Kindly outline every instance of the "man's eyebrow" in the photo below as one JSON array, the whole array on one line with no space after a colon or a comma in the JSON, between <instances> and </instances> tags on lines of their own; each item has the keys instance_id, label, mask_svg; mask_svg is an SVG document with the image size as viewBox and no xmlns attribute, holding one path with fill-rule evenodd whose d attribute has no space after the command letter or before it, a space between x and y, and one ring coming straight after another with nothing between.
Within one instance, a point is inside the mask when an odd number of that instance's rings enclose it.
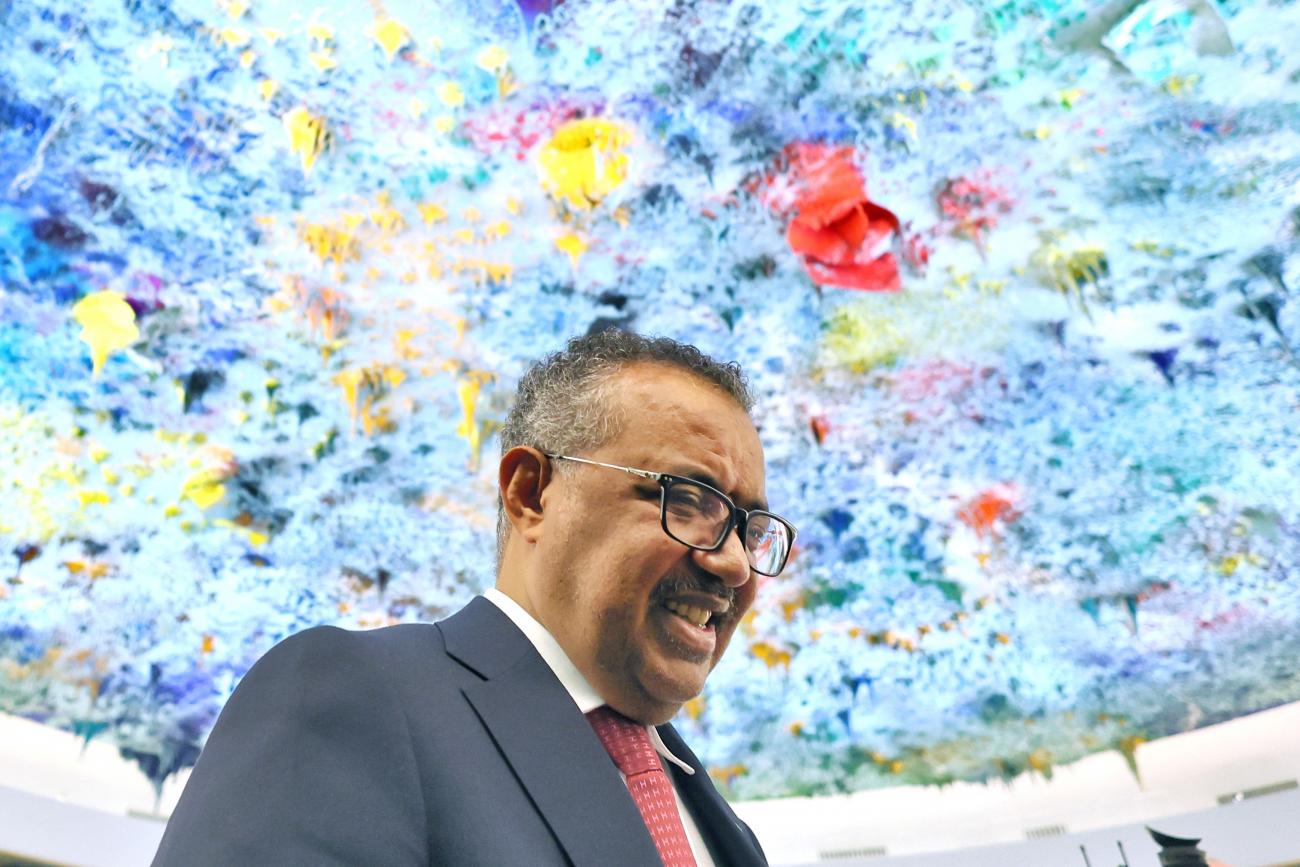
<instances>
[{"instance_id":1,"label":"man's eyebrow","mask_svg":"<svg viewBox=\"0 0 1300 867\"><path fill-rule=\"evenodd\" d=\"M684 467L670 473L682 478L687 478L704 483L727 494L736 504L747 511L754 510L768 511L768 503L764 500L747 499L742 501L724 489L720 483L706 471Z\"/></svg>"}]
</instances>

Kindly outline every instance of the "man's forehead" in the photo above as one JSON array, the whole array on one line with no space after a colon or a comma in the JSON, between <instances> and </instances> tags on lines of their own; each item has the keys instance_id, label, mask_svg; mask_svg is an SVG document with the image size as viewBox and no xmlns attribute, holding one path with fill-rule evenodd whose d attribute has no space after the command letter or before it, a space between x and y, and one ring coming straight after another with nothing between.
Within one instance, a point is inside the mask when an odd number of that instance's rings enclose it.
<instances>
[{"instance_id":1,"label":"man's forehead","mask_svg":"<svg viewBox=\"0 0 1300 867\"><path fill-rule=\"evenodd\" d=\"M741 421L740 427L752 431L753 425L746 411L731 394L718 385L693 373L660 364L641 364L627 366L617 374L613 382L613 392L624 413L659 418L667 415L676 424L681 426L681 432L711 436L720 431L734 430Z\"/></svg>"},{"instance_id":2,"label":"man's forehead","mask_svg":"<svg viewBox=\"0 0 1300 867\"><path fill-rule=\"evenodd\" d=\"M662 464L643 468L695 478L755 504L764 497L763 450L751 418L735 398L719 386L692 373L661 365L639 365L624 370L614 389L625 413L625 425L619 445L631 451L623 457Z\"/></svg>"}]
</instances>

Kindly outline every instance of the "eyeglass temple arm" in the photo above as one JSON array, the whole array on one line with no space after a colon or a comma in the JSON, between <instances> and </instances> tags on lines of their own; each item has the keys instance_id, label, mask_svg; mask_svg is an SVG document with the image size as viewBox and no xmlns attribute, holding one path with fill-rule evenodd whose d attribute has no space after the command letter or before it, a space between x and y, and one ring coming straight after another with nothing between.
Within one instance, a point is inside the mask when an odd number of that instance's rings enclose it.
<instances>
[{"instance_id":1,"label":"eyeglass temple arm","mask_svg":"<svg viewBox=\"0 0 1300 867\"><path fill-rule=\"evenodd\" d=\"M643 478L656 481L661 480L663 474L649 471L591 460L555 454L547 454L548 458L594 465L619 470Z\"/></svg>"}]
</instances>

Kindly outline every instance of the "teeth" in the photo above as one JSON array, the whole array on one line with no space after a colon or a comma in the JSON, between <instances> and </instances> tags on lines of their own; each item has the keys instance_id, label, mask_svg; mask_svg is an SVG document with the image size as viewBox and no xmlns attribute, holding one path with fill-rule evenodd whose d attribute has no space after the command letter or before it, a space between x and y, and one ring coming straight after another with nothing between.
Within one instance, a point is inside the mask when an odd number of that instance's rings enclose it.
<instances>
[{"instance_id":1,"label":"teeth","mask_svg":"<svg viewBox=\"0 0 1300 867\"><path fill-rule=\"evenodd\" d=\"M707 623L712 614L709 610L694 606L680 604L675 602L670 601L665 603L665 607L699 627L704 627Z\"/></svg>"}]
</instances>

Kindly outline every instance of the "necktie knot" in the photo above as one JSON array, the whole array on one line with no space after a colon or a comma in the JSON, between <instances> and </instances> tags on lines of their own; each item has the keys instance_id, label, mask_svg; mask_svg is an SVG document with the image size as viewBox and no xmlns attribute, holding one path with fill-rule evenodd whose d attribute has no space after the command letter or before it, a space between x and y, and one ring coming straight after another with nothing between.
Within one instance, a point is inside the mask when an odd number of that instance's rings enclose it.
<instances>
[{"instance_id":1,"label":"necktie knot","mask_svg":"<svg viewBox=\"0 0 1300 867\"><path fill-rule=\"evenodd\" d=\"M622 773L628 778L650 771L662 771L662 766L657 753L648 735L646 727L620 714L606 705L587 713L587 718L608 754Z\"/></svg>"}]
</instances>

